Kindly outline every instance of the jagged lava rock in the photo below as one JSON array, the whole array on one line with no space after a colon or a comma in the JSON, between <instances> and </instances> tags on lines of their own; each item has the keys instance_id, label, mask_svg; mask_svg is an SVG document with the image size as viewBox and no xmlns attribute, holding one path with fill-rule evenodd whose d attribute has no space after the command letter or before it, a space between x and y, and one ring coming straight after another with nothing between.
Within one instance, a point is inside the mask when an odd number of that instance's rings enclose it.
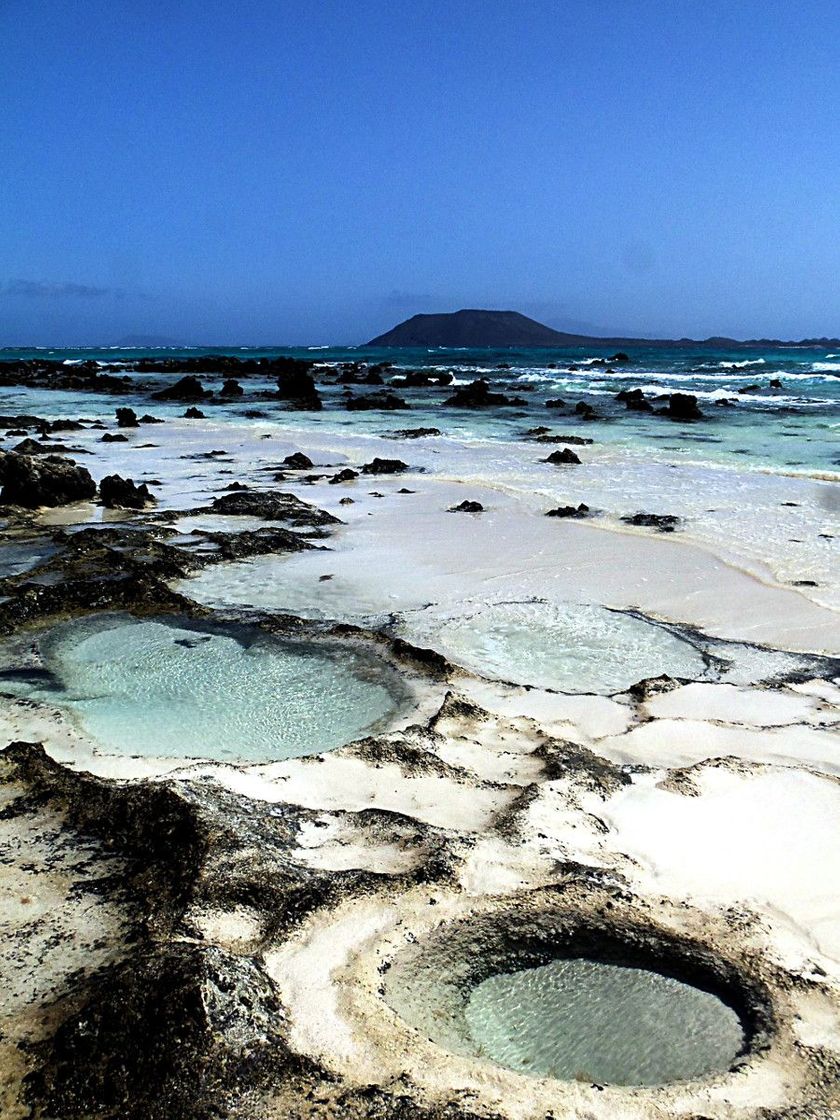
<instances>
[{"instance_id":1,"label":"jagged lava rock","mask_svg":"<svg viewBox=\"0 0 840 1120\"><path fill-rule=\"evenodd\" d=\"M96 485L89 472L71 460L52 455L36 458L11 452L0 452L0 480L2 487L0 494L0 503L35 508L42 506L56 507L71 502L93 499L96 492Z\"/></svg>"}]
</instances>

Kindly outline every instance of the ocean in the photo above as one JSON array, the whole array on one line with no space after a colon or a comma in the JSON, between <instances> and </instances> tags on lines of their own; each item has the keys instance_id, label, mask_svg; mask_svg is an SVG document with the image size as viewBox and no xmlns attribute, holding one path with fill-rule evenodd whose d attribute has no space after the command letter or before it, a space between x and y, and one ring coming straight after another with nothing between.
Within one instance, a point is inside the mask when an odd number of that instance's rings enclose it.
<instances>
[{"instance_id":1,"label":"ocean","mask_svg":"<svg viewBox=\"0 0 840 1120\"><path fill-rule=\"evenodd\" d=\"M506 440L519 437L524 426L544 424L582 432L599 444L686 462L737 463L742 468L798 473L826 479L840 478L840 351L813 347L723 350L704 348L628 348L629 363L610 363L613 349L484 349L480 350L335 348L321 346L297 348L247 347L0 349L0 361L43 357L72 364L90 360L123 367L128 374L136 358L233 354L241 358L288 355L315 361L323 370L344 362L393 363L393 375L410 368L452 372L457 383L485 377L496 390L525 400L524 408L480 411L444 409L439 406L451 390L398 390L413 410L403 415L405 426L434 425L453 438ZM84 413L98 418L113 415L114 397L0 387L0 410L6 413L35 410L49 416ZM656 407L656 397L676 392L696 395L705 420L695 423L664 422L659 416L629 410L614 398L621 390L640 388ZM342 412L330 416L339 425L373 433L400 413ZM572 406L582 400L593 407L598 418L582 423L575 417L545 408L545 401L560 397ZM283 410L283 405L261 402L261 407L292 427L304 418ZM321 386L327 411L342 404L341 386ZM215 406L213 416L235 421L243 409L242 403ZM256 391L273 389L273 383L250 378L247 385ZM177 415L183 410L163 405L157 411ZM138 379L154 382L156 375L141 374Z\"/></svg>"}]
</instances>

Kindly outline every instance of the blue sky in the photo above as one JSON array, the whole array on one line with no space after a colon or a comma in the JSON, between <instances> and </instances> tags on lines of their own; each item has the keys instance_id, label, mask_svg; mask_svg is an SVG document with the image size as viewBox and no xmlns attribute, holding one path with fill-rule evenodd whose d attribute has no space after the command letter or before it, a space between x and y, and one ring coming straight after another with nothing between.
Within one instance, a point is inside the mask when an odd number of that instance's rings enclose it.
<instances>
[{"instance_id":1,"label":"blue sky","mask_svg":"<svg viewBox=\"0 0 840 1120\"><path fill-rule=\"evenodd\" d=\"M5 165L0 186L0 344L100 344L130 333L166 334L188 343L357 343L417 311L486 307L515 308L562 329L651 334L840 335L840 0L702 0L458 1L223 0L0 0L0 138Z\"/></svg>"}]
</instances>

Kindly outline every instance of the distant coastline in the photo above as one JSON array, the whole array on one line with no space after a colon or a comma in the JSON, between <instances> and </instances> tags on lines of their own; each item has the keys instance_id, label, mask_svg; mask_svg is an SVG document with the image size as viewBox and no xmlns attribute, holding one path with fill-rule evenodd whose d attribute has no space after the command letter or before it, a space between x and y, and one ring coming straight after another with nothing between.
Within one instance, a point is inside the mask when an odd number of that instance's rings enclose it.
<instances>
[{"instance_id":1,"label":"distant coastline","mask_svg":"<svg viewBox=\"0 0 840 1120\"><path fill-rule=\"evenodd\" d=\"M689 338L669 339L622 336L600 337L558 331L517 312L474 309L463 309L456 312L435 314L417 314L367 342L367 347L402 348L429 346L481 348L530 347L641 347L745 349L750 348L811 348L840 347L840 339L836 337L810 338L795 341L768 338L741 340L722 336L694 339Z\"/></svg>"}]
</instances>

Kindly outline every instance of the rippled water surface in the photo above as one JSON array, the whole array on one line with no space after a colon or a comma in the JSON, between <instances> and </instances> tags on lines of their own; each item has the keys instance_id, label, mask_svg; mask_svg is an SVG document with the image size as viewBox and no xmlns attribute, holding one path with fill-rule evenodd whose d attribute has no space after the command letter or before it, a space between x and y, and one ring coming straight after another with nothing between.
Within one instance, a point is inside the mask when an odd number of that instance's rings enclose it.
<instances>
[{"instance_id":1,"label":"rippled water surface","mask_svg":"<svg viewBox=\"0 0 840 1120\"><path fill-rule=\"evenodd\" d=\"M490 977L474 989L464 1010L469 1032L477 1054L520 1072L537 1076L629 1085L652 1085L694 1078L728 1068L744 1043L743 1030L734 1011L712 994L652 971L575 958L554 961L541 967Z\"/></svg>"},{"instance_id":2,"label":"rippled water surface","mask_svg":"<svg viewBox=\"0 0 840 1120\"><path fill-rule=\"evenodd\" d=\"M224 760L268 761L307 755L338 747L380 725L397 711L406 696L396 673L375 657L335 643L298 643L253 632L235 634L162 622L109 617L71 623L54 629L41 643L51 681L22 682L18 690L56 704L70 712L103 750L137 756L200 757ZM4 689L12 688L15 682L5 681Z\"/></svg>"}]
</instances>

